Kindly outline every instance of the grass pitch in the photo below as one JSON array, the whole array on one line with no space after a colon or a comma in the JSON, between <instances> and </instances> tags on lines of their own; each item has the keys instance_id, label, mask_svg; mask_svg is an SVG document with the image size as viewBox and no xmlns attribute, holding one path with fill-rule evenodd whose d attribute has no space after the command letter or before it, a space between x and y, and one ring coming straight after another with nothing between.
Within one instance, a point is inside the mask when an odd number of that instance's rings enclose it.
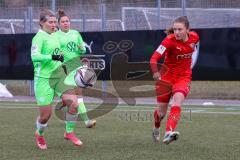
<instances>
[{"instance_id":1,"label":"grass pitch","mask_svg":"<svg viewBox=\"0 0 240 160\"><path fill-rule=\"evenodd\" d=\"M109 113L101 117L97 118L97 126L92 129L85 128L83 122L78 122L76 133L80 137L84 144L83 148L74 147L70 142L63 139L64 126L64 122L59 120L54 114L49 123L49 126L45 134L48 146L48 149L44 151L39 150L35 145L34 133L35 129L35 121L38 111L34 104L7 102L0 102L0 159L37 160L49 159L68 160L76 159L85 160L103 159L104 160L125 160L129 159L144 160L204 160L208 159L215 160L239 160L240 156L240 140L239 136L240 130L240 107L231 107L229 110L228 107L218 107L212 106L208 107L196 106L184 106L182 119L179 124L178 129L181 135L179 140L168 145L160 143L153 143L151 135L151 111L154 106L136 106L133 108L126 106L118 106L116 110ZM162 124L161 137L163 137L166 119ZM192 113L190 118L189 111L190 108Z\"/></svg>"}]
</instances>

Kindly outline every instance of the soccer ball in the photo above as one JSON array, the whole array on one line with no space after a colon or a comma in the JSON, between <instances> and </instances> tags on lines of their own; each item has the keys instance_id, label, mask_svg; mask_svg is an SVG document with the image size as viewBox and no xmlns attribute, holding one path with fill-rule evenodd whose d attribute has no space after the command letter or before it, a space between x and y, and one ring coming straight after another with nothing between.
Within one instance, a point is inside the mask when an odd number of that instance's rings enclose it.
<instances>
[{"instance_id":1,"label":"soccer ball","mask_svg":"<svg viewBox=\"0 0 240 160\"><path fill-rule=\"evenodd\" d=\"M87 66L82 66L78 68L74 78L75 82L77 86L82 88L93 87L93 86L96 82L97 78L97 76L95 72L92 68L90 68Z\"/></svg>"}]
</instances>

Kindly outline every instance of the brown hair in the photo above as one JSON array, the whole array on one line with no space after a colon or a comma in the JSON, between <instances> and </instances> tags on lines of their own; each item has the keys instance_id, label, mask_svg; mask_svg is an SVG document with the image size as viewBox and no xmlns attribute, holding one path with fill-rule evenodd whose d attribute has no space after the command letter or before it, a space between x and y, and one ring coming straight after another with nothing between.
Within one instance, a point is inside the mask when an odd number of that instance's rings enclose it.
<instances>
[{"instance_id":1,"label":"brown hair","mask_svg":"<svg viewBox=\"0 0 240 160\"><path fill-rule=\"evenodd\" d=\"M58 13L57 11L58 17L58 22L60 22L61 18L65 16L66 16L70 19L68 15L66 14L65 13L63 9L58 9Z\"/></svg>"},{"instance_id":2,"label":"brown hair","mask_svg":"<svg viewBox=\"0 0 240 160\"><path fill-rule=\"evenodd\" d=\"M43 23L47 21L49 17L55 17L54 11L53 13L51 10L47 9L41 9L40 12L39 19L39 23L40 27L42 27L41 23Z\"/></svg>"},{"instance_id":3,"label":"brown hair","mask_svg":"<svg viewBox=\"0 0 240 160\"><path fill-rule=\"evenodd\" d=\"M188 19L187 16L182 16L180 17L179 17L175 19L174 19L172 23L180 23L184 24L187 29L191 28L190 27L190 24ZM165 32L167 35L172 34L174 33L173 28L173 27L166 29Z\"/></svg>"}]
</instances>

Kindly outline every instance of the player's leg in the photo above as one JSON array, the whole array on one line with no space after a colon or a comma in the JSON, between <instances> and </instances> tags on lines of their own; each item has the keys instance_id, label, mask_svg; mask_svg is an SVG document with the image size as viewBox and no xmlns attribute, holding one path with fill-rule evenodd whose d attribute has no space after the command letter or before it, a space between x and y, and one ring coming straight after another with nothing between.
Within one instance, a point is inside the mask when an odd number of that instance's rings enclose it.
<instances>
[{"instance_id":1,"label":"player's leg","mask_svg":"<svg viewBox=\"0 0 240 160\"><path fill-rule=\"evenodd\" d=\"M84 122L87 128L91 128L95 126L96 124L96 120L90 120L87 114L87 111L85 105L83 101L82 94L82 88L78 87L77 86L74 80L74 77L76 73L77 69L76 69L70 73L64 80L64 84L65 84L69 86L73 86L76 94L77 95L79 96L78 101L79 104L78 109L78 114L79 114L81 118Z\"/></svg>"},{"instance_id":2,"label":"player's leg","mask_svg":"<svg viewBox=\"0 0 240 160\"><path fill-rule=\"evenodd\" d=\"M78 101L79 104L78 109L78 114L79 114L81 118L84 122L87 128L91 128L95 126L96 124L96 120L92 119L94 120L90 120L87 114L87 111L85 105L83 101L82 94L82 89L80 87L76 87L75 90L76 94L79 96Z\"/></svg>"},{"instance_id":3,"label":"player's leg","mask_svg":"<svg viewBox=\"0 0 240 160\"><path fill-rule=\"evenodd\" d=\"M39 116L37 117L36 124L36 130L35 135L37 146L41 149L47 149L47 145L45 140L44 137L44 132L47 126L47 123L51 116L52 111L51 104L53 100L54 94L53 90L49 85L49 79L43 78L35 78L34 83L34 88L36 100L39 107Z\"/></svg>"},{"instance_id":4,"label":"player's leg","mask_svg":"<svg viewBox=\"0 0 240 160\"><path fill-rule=\"evenodd\" d=\"M51 116L51 110L52 110L51 106L42 106L40 107L39 108L39 113L40 113L36 121L36 127L37 129L35 133L36 142L37 146L41 149L47 149L47 145L44 137L44 132L47 126L47 123Z\"/></svg>"},{"instance_id":5,"label":"player's leg","mask_svg":"<svg viewBox=\"0 0 240 160\"><path fill-rule=\"evenodd\" d=\"M67 107L68 105L68 111L66 113L66 129L64 134L64 138L72 141L74 145L79 146L83 145L82 144L81 140L78 138L76 136L74 132L74 131L76 124L78 116L78 106L79 106L78 102L78 98L76 94L75 93L74 89L70 90L69 90L63 93L62 98L63 102Z\"/></svg>"},{"instance_id":6,"label":"player's leg","mask_svg":"<svg viewBox=\"0 0 240 160\"><path fill-rule=\"evenodd\" d=\"M162 83L158 82L157 84L156 82L156 91L157 95L158 109L157 107L154 111L153 122L153 129L152 134L154 141L159 141L160 139L160 132L159 130L161 125L161 121L163 120L166 115L169 101L171 97L171 86L168 85L170 84Z\"/></svg>"},{"instance_id":7,"label":"player's leg","mask_svg":"<svg viewBox=\"0 0 240 160\"><path fill-rule=\"evenodd\" d=\"M166 114L168 106L168 103L161 103L161 102L158 104L158 108L155 108L154 112L153 121L153 126L152 135L155 142L160 141L160 130L161 122L164 118Z\"/></svg>"},{"instance_id":8,"label":"player's leg","mask_svg":"<svg viewBox=\"0 0 240 160\"><path fill-rule=\"evenodd\" d=\"M169 113L166 125L166 131L165 136L163 142L166 144L168 144L173 141L178 139L179 135L180 135L179 132L175 131L176 128L179 121L181 117L181 108L182 104L190 90L190 85L189 81L181 81L175 84L174 83L173 90L172 104L171 106L170 113Z\"/></svg>"}]
</instances>

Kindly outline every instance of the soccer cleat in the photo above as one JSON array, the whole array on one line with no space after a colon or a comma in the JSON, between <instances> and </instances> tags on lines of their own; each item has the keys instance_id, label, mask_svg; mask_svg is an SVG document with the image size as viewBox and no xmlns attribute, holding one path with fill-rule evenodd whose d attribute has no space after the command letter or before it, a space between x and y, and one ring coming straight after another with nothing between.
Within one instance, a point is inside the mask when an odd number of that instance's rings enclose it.
<instances>
[{"instance_id":1,"label":"soccer cleat","mask_svg":"<svg viewBox=\"0 0 240 160\"><path fill-rule=\"evenodd\" d=\"M86 124L86 128L94 128L92 127L96 126L96 120L88 120L88 122Z\"/></svg>"},{"instance_id":2,"label":"soccer cleat","mask_svg":"<svg viewBox=\"0 0 240 160\"><path fill-rule=\"evenodd\" d=\"M64 136L64 137L67 141L68 140L72 141L73 144L77 146L82 146L83 144L79 138L77 138L75 134L73 133L75 132L67 133L65 131Z\"/></svg>"},{"instance_id":3,"label":"soccer cleat","mask_svg":"<svg viewBox=\"0 0 240 160\"><path fill-rule=\"evenodd\" d=\"M46 149L47 149L47 147L44 136L40 136L38 133L38 131L36 131L35 134L36 143L39 148L43 150Z\"/></svg>"},{"instance_id":4,"label":"soccer cleat","mask_svg":"<svg viewBox=\"0 0 240 160\"><path fill-rule=\"evenodd\" d=\"M152 133L153 140L156 142L159 142L160 140L160 133L159 128L153 128Z\"/></svg>"},{"instance_id":5,"label":"soccer cleat","mask_svg":"<svg viewBox=\"0 0 240 160\"><path fill-rule=\"evenodd\" d=\"M168 131L170 132L166 132L164 137L163 142L164 144L168 144L172 142L173 141L177 140L179 137L180 133L176 131Z\"/></svg>"}]
</instances>

